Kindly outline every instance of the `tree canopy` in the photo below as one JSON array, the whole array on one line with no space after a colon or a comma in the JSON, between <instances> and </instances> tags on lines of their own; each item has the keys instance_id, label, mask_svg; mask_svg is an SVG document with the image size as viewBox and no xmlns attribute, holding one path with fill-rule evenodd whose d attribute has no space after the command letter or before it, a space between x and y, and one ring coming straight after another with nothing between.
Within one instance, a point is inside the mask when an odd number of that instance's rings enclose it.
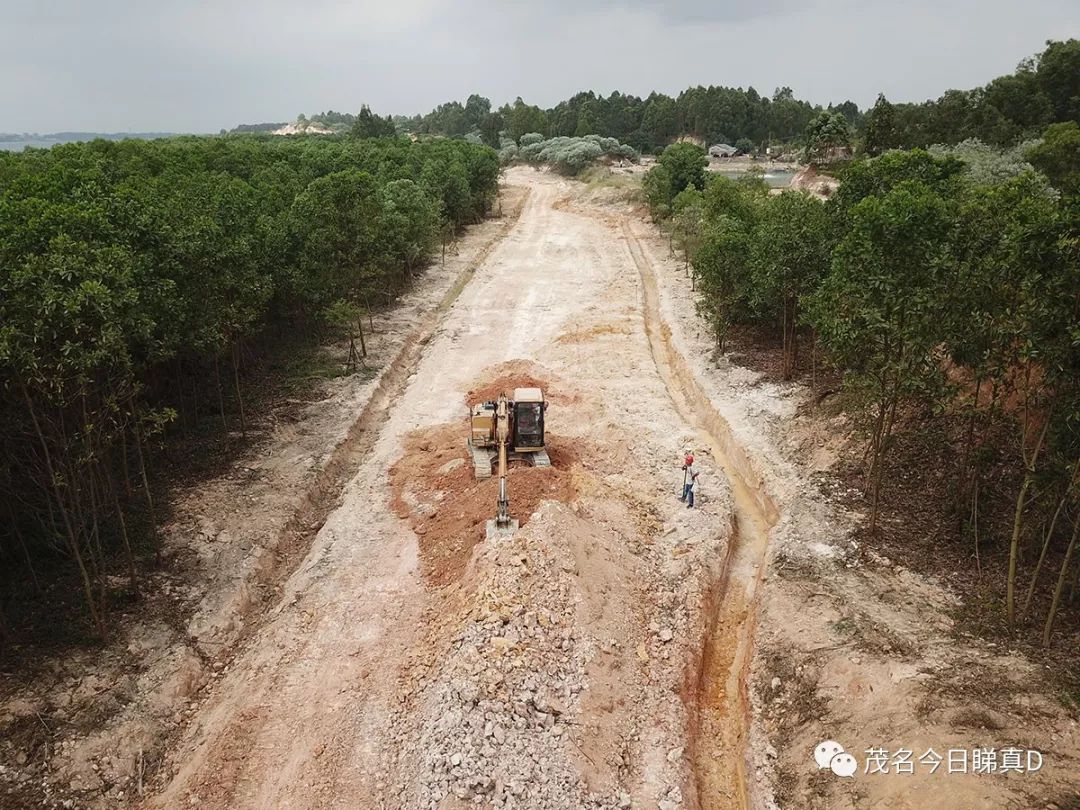
<instances>
[{"instance_id":1,"label":"tree canopy","mask_svg":"<svg viewBox=\"0 0 1080 810\"><path fill-rule=\"evenodd\" d=\"M441 235L475 221L487 211L497 190L498 158L493 149L450 139L417 144L401 138L362 139L315 137L230 136L149 141L97 141L0 155L0 483L0 557L7 575L34 580L34 564L52 558L76 571L93 632L106 634L111 560L120 552L135 588L134 559L142 546L133 532L153 510L154 447L163 438L219 416L223 427L246 429L241 379L248 355L280 331L312 330L329 321L360 325L356 314L390 302L432 255ZM355 121L388 131L388 121L361 112Z\"/></svg>"}]
</instances>

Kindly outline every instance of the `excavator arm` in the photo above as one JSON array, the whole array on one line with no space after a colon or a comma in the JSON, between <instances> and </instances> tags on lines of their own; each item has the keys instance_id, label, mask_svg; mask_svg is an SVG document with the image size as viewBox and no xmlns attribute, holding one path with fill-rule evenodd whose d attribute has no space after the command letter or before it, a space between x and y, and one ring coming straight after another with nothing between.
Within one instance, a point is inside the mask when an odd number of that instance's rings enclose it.
<instances>
[{"instance_id":1,"label":"excavator arm","mask_svg":"<svg viewBox=\"0 0 1080 810\"><path fill-rule=\"evenodd\" d=\"M497 505L496 528L502 530L509 529L511 525L511 518L509 512L509 501L507 491L507 471L508 463L507 459L508 445L510 441L510 425L509 406L505 395L501 395L498 401L496 411L496 440L498 447L498 463L499 493Z\"/></svg>"},{"instance_id":2,"label":"excavator arm","mask_svg":"<svg viewBox=\"0 0 1080 810\"><path fill-rule=\"evenodd\" d=\"M510 517L507 483L509 449L513 438L509 399L504 395L500 396L495 408L494 425L494 437L497 448L497 460L499 485L496 518L486 522L486 535L488 539L508 536L519 527L518 521Z\"/></svg>"}]
</instances>

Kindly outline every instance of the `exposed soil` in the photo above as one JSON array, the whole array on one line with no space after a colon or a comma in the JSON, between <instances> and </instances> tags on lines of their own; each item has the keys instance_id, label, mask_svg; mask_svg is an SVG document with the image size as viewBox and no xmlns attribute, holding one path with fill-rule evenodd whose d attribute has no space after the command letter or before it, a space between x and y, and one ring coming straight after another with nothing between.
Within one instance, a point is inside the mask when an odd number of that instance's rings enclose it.
<instances>
[{"instance_id":1,"label":"exposed soil","mask_svg":"<svg viewBox=\"0 0 1080 810\"><path fill-rule=\"evenodd\" d=\"M716 357L678 262L620 189L586 186L522 167L506 173L508 199L521 201L520 215L482 226L461 245L461 258L387 325L378 377L302 412L242 474L193 489L172 534L176 552L199 555L207 580L175 583L192 607L180 627L129 627L126 642L146 651L137 670L111 669L88 655L44 689L21 688L4 702L4 777L42 806L254 808L648 808L1065 807L1074 799L1079 746L1076 718L1044 691L1035 659L958 633L954 615L959 602L952 589L864 543L839 468L851 427L841 413L808 415L809 392ZM496 480L475 481L465 449L467 405L524 386L545 389L552 468L515 467L509 477L511 512L522 524L510 537L484 540L482 523L494 514ZM860 756L872 745L910 749L1019 745L1042 750L1046 765L1037 775L835 776L819 772L810 754L827 737ZM63 713L62 705L108 709L53 743L36 741L34 723ZM702 481L695 510L679 501L682 450L694 449Z\"/></svg>"},{"instance_id":2,"label":"exposed soil","mask_svg":"<svg viewBox=\"0 0 1080 810\"><path fill-rule=\"evenodd\" d=\"M471 459L464 447L468 423L463 421L418 431L406 438L404 455L390 470L391 505L398 516L408 520L418 539L421 572L428 584L445 585L460 579L477 543L484 539L486 522L494 517L499 484L496 476L481 481L475 478ZM552 467L540 467L516 464L507 471L508 489L513 495L511 506L521 526L525 526L543 501L571 502L575 494L570 469L577 459L571 441L549 434L545 437ZM537 383L518 381L517 385L532 385Z\"/></svg>"},{"instance_id":3,"label":"exposed soil","mask_svg":"<svg viewBox=\"0 0 1080 810\"><path fill-rule=\"evenodd\" d=\"M718 457L673 401L677 379L658 373L652 310L642 308L642 275L622 233L601 214L561 211L555 203L577 189L573 184L526 170L511 172L508 181L531 189L522 216L448 308L360 466L261 630L214 686L154 783L154 807L195 802L205 807L288 806L452 807L462 803L507 807L697 806L697 789L686 744L701 648L710 621L705 609L719 574L730 530L730 505ZM495 511L494 482L473 482L463 461L466 403L524 384L540 383L548 393L553 469L517 468L510 475L511 512L525 524L508 540L479 543L480 523ZM692 512L676 499L681 448L698 443L706 490Z\"/></svg>"},{"instance_id":4,"label":"exposed soil","mask_svg":"<svg viewBox=\"0 0 1080 810\"><path fill-rule=\"evenodd\" d=\"M1043 663L1059 660L982 629L976 636L970 615L1000 615L1001 604L983 602L948 572L967 570L972 561L953 556L936 535L950 490L947 444L900 446L895 470L885 542L863 536L864 505L850 461L859 451L851 420L831 397L821 400L822 379L816 392L801 384L779 382L774 359L745 333L733 344L740 360L752 359L759 370L750 370L714 353L713 339L694 314L693 296L676 260L669 257L665 239L642 234L645 250L651 250L662 292L662 309L676 345L726 421L781 514L771 533L770 563L757 602L757 634L749 685L751 777L749 802L755 806L842 808L1068 807L1080 800L1075 777L1080 760L1080 728L1075 702L1062 698L1061 683ZM930 772L866 774L868 748L938 750L1009 747L1040 750L1045 760L1039 772L1020 775ZM823 739L839 740L861 766L854 779L843 779L817 769L810 753ZM1009 510L1008 498L992 496L986 515ZM1002 479L986 491L1007 493L1011 486Z\"/></svg>"}]
</instances>

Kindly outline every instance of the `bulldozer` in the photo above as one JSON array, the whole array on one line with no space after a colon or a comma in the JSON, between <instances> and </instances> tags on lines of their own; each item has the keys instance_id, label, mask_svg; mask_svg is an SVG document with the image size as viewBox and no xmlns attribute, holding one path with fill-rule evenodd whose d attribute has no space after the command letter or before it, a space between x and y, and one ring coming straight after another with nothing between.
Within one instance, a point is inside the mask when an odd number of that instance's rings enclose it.
<instances>
[{"instance_id":1,"label":"bulldozer","mask_svg":"<svg viewBox=\"0 0 1080 810\"><path fill-rule=\"evenodd\" d=\"M507 472L511 462L522 462L539 467L550 467L550 459L544 445L544 416L547 404L540 388L515 388L512 400L504 393L497 399L474 404L470 410L470 434L467 442L476 478L481 479L491 478L495 466L499 479L499 489L495 519L487 521L486 532L488 539L509 535L519 527L519 521L510 516L507 486Z\"/></svg>"}]
</instances>

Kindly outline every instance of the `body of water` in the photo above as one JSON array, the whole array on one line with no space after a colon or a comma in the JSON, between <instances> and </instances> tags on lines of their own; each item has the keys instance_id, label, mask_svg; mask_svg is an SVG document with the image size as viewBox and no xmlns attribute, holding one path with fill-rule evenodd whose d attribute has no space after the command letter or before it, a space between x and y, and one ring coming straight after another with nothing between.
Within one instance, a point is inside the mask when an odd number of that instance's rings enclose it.
<instances>
[{"instance_id":1,"label":"body of water","mask_svg":"<svg viewBox=\"0 0 1080 810\"><path fill-rule=\"evenodd\" d=\"M775 169L761 174L762 178L770 188L784 188L788 187L795 172L791 170L787 170ZM747 175L747 172L743 170L721 170L716 173L734 179Z\"/></svg>"}]
</instances>

